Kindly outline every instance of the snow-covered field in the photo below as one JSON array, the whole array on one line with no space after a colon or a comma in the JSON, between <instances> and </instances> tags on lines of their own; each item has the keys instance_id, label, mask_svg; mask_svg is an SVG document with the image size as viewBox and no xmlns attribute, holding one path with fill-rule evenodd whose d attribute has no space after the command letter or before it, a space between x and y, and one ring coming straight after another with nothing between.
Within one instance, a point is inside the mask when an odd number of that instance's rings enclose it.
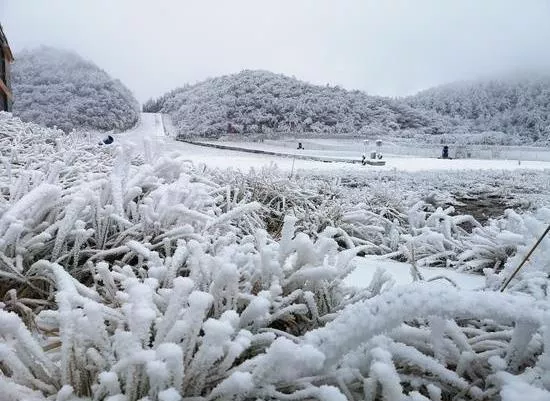
<instances>
[{"instance_id":1,"label":"snow-covered field","mask_svg":"<svg viewBox=\"0 0 550 401\"><path fill-rule=\"evenodd\" d=\"M195 163L204 163L212 167L239 169L245 171L251 168L258 168L273 165L284 171L331 172L340 174L359 173L368 170L388 170L413 171L486 169L495 170L534 169L539 170L550 169L550 162L538 161L463 159L446 160L435 158L426 158L407 156L384 155L386 165L377 167L339 162L327 162L293 159L294 154L351 160L360 160L363 152L363 145L360 140L355 144L338 145L329 140L325 143L307 142L305 150L297 150L295 142L284 141L248 142L227 142L226 144L247 149L257 149L288 154L288 157L255 154L204 147L174 140L164 134L159 114L142 113L142 124L134 130L121 135L133 140L140 138L151 138L152 131L162 152L176 151ZM314 149L306 148L310 144L315 144Z\"/></svg>"},{"instance_id":2,"label":"snow-covered field","mask_svg":"<svg viewBox=\"0 0 550 401\"><path fill-rule=\"evenodd\" d=\"M359 158L363 152L368 154L372 151L380 151L388 157L408 157L433 159L441 155L443 145L417 143L412 140L387 139L382 141L382 148L377 148L376 141L371 139L366 142L359 138L328 138L324 139L302 138L267 140L263 142L249 142L229 141L225 142L231 145L242 146L246 148L261 149L273 151L281 151L285 153L295 154L317 155L330 157L336 155L343 158ZM522 146L470 145L458 145L450 143L449 156L455 159L466 159L469 152L470 159L493 160L550 161L550 150L544 147ZM300 141L304 148L298 151L297 146Z\"/></svg>"},{"instance_id":3,"label":"snow-covered field","mask_svg":"<svg viewBox=\"0 0 550 401\"><path fill-rule=\"evenodd\" d=\"M99 145L87 135L64 136L61 132L23 123L0 112L0 355L0 399L12 401L92 401L275 400L374 400L403 401L482 400L550 400L549 239L545 239L503 293L500 288L550 222L547 200L548 174L538 165L481 164L479 172L448 161L390 158L385 169L340 163L326 163L224 151L176 142L165 135L160 115L143 115L140 126L116 137L114 146ZM457 213L459 189L462 195L488 194L490 200L530 192L524 211L501 211L483 223L464 213Z\"/></svg>"},{"instance_id":4,"label":"snow-covered field","mask_svg":"<svg viewBox=\"0 0 550 401\"><path fill-rule=\"evenodd\" d=\"M402 155L384 154L385 166L363 166L359 164L349 165L342 163L327 163L317 162L318 166L312 165L310 163L304 164L304 168L316 170L331 169L339 169L343 171L358 171L366 169L378 169L387 170L394 169L408 171L451 170L478 169L501 169L512 170L520 168L533 169L550 169L550 161L501 160L471 159L439 159L435 157L420 157L409 155ZM342 145L331 148L326 144L298 150L295 141L291 143L284 141L269 141L268 143L246 142L225 142L231 146L241 147L245 149L256 149L284 153L290 155L302 155L322 157L333 159L338 158L349 161L353 160L360 161L363 153L363 146L360 140L354 146ZM373 149L368 148L367 155ZM312 145L307 142L305 146Z\"/></svg>"}]
</instances>

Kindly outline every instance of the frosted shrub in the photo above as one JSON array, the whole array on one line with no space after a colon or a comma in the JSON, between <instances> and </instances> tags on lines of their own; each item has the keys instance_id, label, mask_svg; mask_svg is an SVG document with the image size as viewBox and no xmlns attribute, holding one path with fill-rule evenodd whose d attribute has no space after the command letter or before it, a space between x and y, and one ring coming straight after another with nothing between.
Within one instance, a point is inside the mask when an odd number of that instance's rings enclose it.
<instances>
[{"instance_id":1,"label":"frosted shrub","mask_svg":"<svg viewBox=\"0 0 550 401\"><path fill-rule=\"evenodd\" d=\"M483 268L499 268L516 249L517 241L521 241L521 237L508 232L503 225L496 221L491 221L484 227L471 216L465 215L455 215L453 206L444 209L439 207L431 211L422 203L418 203L408 210L408 221L411 225L410 230L404 237L408 250L414 254L407 254L408 258L412 258L420 266L453 266L463 270L482 271ZM465 223L473 228L471 232L462 227Z\"/></svg>"},{"instance_id":2,"label":"frosted shrub","mask_svg":"<svg viewBox=\"0 0 550 401\"><path fill-rule=\"evenodd\" d=\"M362 245L366 252L414 262L419 266L441 266L482 273L485 268L499 272L510 257L525 243L525 228L514 220L512 211L497 219L491 219L483 225L472 216L458 214L453 206L442 206L454 201L447 193L433 192L419 200L419 194L400 196L402 188L390 183L381 182L363 187L357 182L323 177L297 177L287 178L275 168L268 168L243 174L235 171L212 171L215 180L226 183L225 203L229 205L237 200L257 201L264 205L262 215L271 234L278 236L285 213L296 217L299 230L315 237L328 226L334 227L332 234L341 249Z\"/></svg>"},{"instance_id":3,"label":"frosted shrub","mask_svg":"<svg viewBox=\"0 0 550 401\"><path fill-rule=\"evenodd\" d=\"M502 285L505 281L519 265L527 253L538 240L550 223L550 209L542 208L533 213L519 215L512 211L507 211L506 220L502 221L515 235L508 234L503 240L517 242L517 253L508 259L500 272L487 271L491 285L495 288ZM517 276L510 284L510 290L527 293L539 300L547 300L547 289L550 270L550 239L547 235L541 242Z\"/></svg>"},{"instance_id":4,"label":"frosted shrub","mask_svg":"<svg viewBox=\"0 0 550 401\"><path fill-rule=\"evenodd\" d=\"M88 140L86 134L76 133L65 135L60 130L46 128L33 123L25 123L7 113L0 112L0 168L2 172L0 176L0 183L3 189L3 196L0 201L5 201L8 193L10 200L18 199L32 187L41 182L58 183L67 188L82 180L88 180L108 171L112 163L111 149L106 147L100 147ZM94 165L94 169L90 169L90 165Z\"/></svg>"},{"instance_id":5,"label":"frosted shrub","mask_svg":"<svg viewBox=\"0 0 550 401\"><path fill-rule=\"evenodd\" d=\"M56 289L57 309L41 311L35 320L42 335L35 338L13 314L1 310L2 341L9 343L9 360L3 359L7 369L0 379L0 388L13 388L12 397L16 400L37 391L46 396L64 393L70 401L78 396L101 400L123 394L126 400L137 400L147 396L152 400L161 399L166 392L188 396L220 396L270 393L272 384L282 380L270 369L254 374L239 373L239 365L247 366L249 359L264 352L271 344L298 361L304 359L306 365L296 364L294 374L286 373L285 380L317 370L322 365L323 355L312 348L296 348L297 354L292 353L292 346L299 336L331 319L345 304L346 293L339 282L349 270L350 252L336 253L337 245L331 238L321 236L315 243L300 234L294 236L293 219L287 219L280 242L273 242L260 230L255 238L246 236L240 244L231 232L220 237L220 246L209 248L203 241L179 239L176 246L163 256L137 243L128 243L129 252L139 254L141 267L97 262L91 268L94 286L86 287L79 283L59 264L39 260L32 268L50 277ZM263 357L267 363L287 363L288 359L278 351L269 351ZM311 352L317 352L316 362L309 364ZM48 344L48 352L42 350L41 343Z\"/></svg>"},{"instance_id":6,"label":"frosted shrub","mask_svg":"<svg viewBox=\"0 0 550 401\"><path fill-rule=\"evenodd\" d=\"M454 290L446 286L420 285L392 290L349 307L324 327L311 331L303 337L293 337L264 323L273 320L276 302L282 298L274 292L250 294L225 308L215 312L214 303L227 300L228 290L221 298L218 291L201 291L192 279L177 277L168 287L151 277L137 278L131 268L112 268L100 262L96 268L102 278L120 288L112 299L82 288L58 265L39 262L56 277L58 310L41 312L37 319L38 327L50 335L41 340L33 336L14 314L0 311L2 340L11 345L2 352L4 376L0 377L0 388L14 400L31 399L44 400L47 395L63 395L65 400L88 399L103 400L115 396L134 401L145 396L152 400L162 400L163 394L174 394L175 400L185 396L197 396L201 399L335 399L439 400L454 397L465 400L493 399L498 393L505 397L520 391L547 396L548 347L545 311L524 296ZM297 301L294 308L295 314L313 317L313 310ZM255 310L255 325L246 316L251 307ZM43 351L39 341L51 344ZM232 294L239 300L238 291Z\"/></svg>"},{"instance_id":7,"label":"frosted shrub","mask_svg":"<svg viewBox=\"0 0 550 401\"><path fill-rule=\"evenodd\" d=\"M530 298L525 296L455 290L445 286L419 284L408 287L390 290L383 294L350 306L324 327L309 332L295 344L282 339L274 342L264 355L257 356L239 370L259 379L253 394L258 397L267 396L258 383L268 380L276 386L266 394L274 399L301 398L298 394L314 394L321 384L335 387L346 400L437 400L450 399L471 400L494 399L497 394L505 395L520 388L527 389L526 398L531 394L548 396L546 356L549 343L540 341L540 334L547 336L545 308L535 306ZM290 387L296 392L291 396L285 394ZM267 375L265 371L282 373Z\"/></svg>"},{"instance_id":8,"label":"frosted shrub","mask_svg":"<svg viewBox=\"0 0 550 401\"><path fill-rule=\"evenodd\" d=\"M140 256L129 252L128 242L140 243L140 249L158 250L161 254L175 245L178 239L214 238L230 232L236 235L242 235L261 225L257 213L259 204L251 202L235 202L227 207L219 196L221 186L198 174L193 166L181 158L161 158L153 165L146 164L136 165L138 157L131 148L107 148L89 144L85 137L73 137L70 145L58 144L61 132L23 123L16 119L0 116L1 140L11 148L11 155L0 168L9 174L2 174L1 184L7 193L0 198L0 248L4 256L4 277L13 282L25 283L38 290L32 282L41 280L30 267L36 261L43 258L60 263L82 280L88 280L89 272L88 262L104 259L126 261L135 257L139 266ZM29 160L22 167L17 159Z\"/></svg>"},{"instance_id":9,"label":"frosted shrub","mask_svg":"<svg viewBox=\"0 0 550 401\"><path fill-rule=\"evenodd\" d=\"M263 219L266 223L267 230L276 237L280 235L285 215L290 214L297 218L296 225L299 230L314 237L328 226L338 226L341 218L341 208L338 202L338 195L339 187L323 180L314 180L310 177L293 177L289 178L274 165L256 170L252 169L246 174L231 170L213 170L211 173L216 181L226 183L226 197L229 203L237 201L255 201L261 203L264 207Z\"/></svg>"},{"instance_id":10,"label":"frosted shrub","mask_svg":"<svg viewBox=\"0 0 550 401\"><path fill-rule=\"evenodd\" d=\"M279 245L260 229L257 203L224 198L224 188L181 159L161 158L154 164L134 165L131 149L117 148L113 154L75 140L76 159L64 160L65 147L42 147L40 139L28 137L31 148L22 145L30 128L51 135L52 143L62 134L8 118L4 121L14 136L7 136L22 157L38 160L40 151L50 164L34 165L41 174L31 175L11 160L4 166L12 172L9 198L4 200L0 233L2 252L2 285L7 295L2 306L2 342L11 345L2 355L2 388L11 399L54 397L67 400L79 396L103 399L123 393L131 401L148 395L153 401L175 395L206 395L238 364L259 353L279 337L293 339L333 318L335 313L344 307L346 294L339 282L349 270L348 264L357 250L338 254L336 242L327 233L313 242L304 234L294 235L295 219L288 218ZM85 168L89 150L99 153L91 158L102 166L96 173ZM21 313L32 332L9 310ZM59 173L46 173L53 163ZM244 379L237 381L243 389L248 388ZM55 307L48 306L55 299Z\"/></svg>"},{"instance_id":11,"label":"frosted shrub","mask_svg":"<svg viewBox=\"0 0 550 401\"><path fill-rule=\"evenodd\" d=\"M471 216L456 214L453 207L436 207L424 201L419 201L409 206L405 204L390 206L383 203L373 203L373 198L369 198L364 202L354 202L355 198L349 199L345 197L341 200L335 200L333 204L338 204L339 218L335 222L343 236L339 244L344 247L359 245L366 246L369 253L383 255L413 262L419 266L435 266L450 267L471 271L482 272L485 268L501 270L508 258L516 253L518 246L524 244L526 231L511 219L512 211L498 220L490 220L486 225L482 225Z\"/></svg>"},{"instance_id":12,"label":"frosted shrub","mask_svg":"<svg viewBox=\"0 0 550 401\"><path fill-rule=\"evenodd\" d=\"M413 179L409 177L385 176L381 173L377 180L364 182L349 177L345 179L321 176L287 177L275 168L265 168L245 174L231 170L225 171L214 170L210 172L216 181L225 183L225 204L229 205L237 201L257 201L264 205L262 216L270 233L278 237L284 214L290 214L296 217L299 230L315 237L327 227L334 227L332 234L341 249L362 245L367 253L383 255L427 267L451 267L461 270L481 273L486 269L499 273L511 256L515 255L519 247L525 245L527 231L522 222L523 217L510 210L503 215L482 224L472 216L457 213L454 206L448 206L456 201L447 192L435 191L424 195L423 190L427 183L423 182L420 189L415 193L409 192L395 181ZM440 176L422 174L421 180L444 178L444 184L450 184L456 177L452 174ZM508 175L495 173L489 178L512 180ZM468 182L474 178L465 173ZM514 185L528 185L523 182Z\"/></svg>"}]
</instances>

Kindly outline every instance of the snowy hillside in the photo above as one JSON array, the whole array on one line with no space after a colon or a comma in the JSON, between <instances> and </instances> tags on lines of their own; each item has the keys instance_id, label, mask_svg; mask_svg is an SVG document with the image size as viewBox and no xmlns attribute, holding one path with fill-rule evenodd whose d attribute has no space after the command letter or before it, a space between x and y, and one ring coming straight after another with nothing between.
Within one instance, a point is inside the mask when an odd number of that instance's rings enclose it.
<instances>
[{"instance_id":1,"label":"snowy hillside","mask_svg":"<svg viewBox=\"0 0 550 401\"><path fill-rule=\"evenodd\" d=\"M144 106L144 111L169 113L181 136L200 136L213 137L235 134L241 134L247 136L269 136L275 134L294 134L298 133L339 135L344 134L380 135L392 132L412 129L417 131L430 133L436 129L429 112L417 111L403 103L393 101L389 99L371 96L359 91L347 91L338 87L318 86L309 84L296 79L264 71L253 71L247 70L240 73L211 79L171 91L157 99L148 101Z\"/></svg>"},{"instance_id":2,"label":"snowy hillside","mask_svg":"<svg viewBox=\"0 0 550 401\"><path fill-rule=\"evenodd\" d=\"M515 399L546 400L550 395L550 326L548 304L550 241L546 238L504 293L498 291L550 220L550 210L542 208L527 214L508 213L483 225L469 215L460 215L414 184L414 177L404 186L371 182L372 187L346 185L338 180L309 177L289 178L273 169L258 169L246 173L196 166L178 152L160 152L153 137L141 144L123 137L118 147L98 145L79 133L67 135L0 113L0 292L0 389L3 399L14 401L44 401L319 400L323 401L366 400L417 401ZM374 270L363 287L349 287L344 279L356 268L376 268L361 262L368 253L407 261L413 283L399 286L383 269ZM480 290L463 289L453 276L425 274L430 267L476 272ZM397 195L417 189L416 200Z\"/></svg>"},{"instance_id":3,"label":"snowy hillside","mask_svg":"<svg viewBox=\"0 0 550 401\"><path fill-rule=\"evenodd\" d=\"M407 99L408 104L414 107L437 112L441 116L451 118L452 124L456 126L457 137L466 137L472 132L487 132L478 141L487 143L508 144L537 142L543 144L550 144L550 74L529 74L531 75L505 76L496 79L491 79L449 84L427 90ZM452 130L447 127L445 131ZM470 140L474 139L473 135Z\"/></svg>"},{"instance_id":4,"label":"snowy hillside","mask_svg":"<svg viewBox=\"0 0 550 401\"><path fill-rule=\"evenodd\" d=\"M26 121L30 121L50 127L56 126L66 132L76 129L85 129L105 131L113 130L120 131L132 127L138 120L139 106L131 93L120 81L112 79L105 71L74 53L47 47L42 47L32 50L24 51L16 55L16 61L13 65L13 89L15 100L12 113Z\"/></svg>"},{"instance_id":5,"label":"snowy hillside","mask_svg":"<svg viewBox=\"0 0 550 401\"><path fill-rule=\"evenodd\" d=\"M550 79L548 75L506 76L499 79L456 83L427 90L409 98L393 99L370 96L360 91L348 91L338 87L316 86L292 78L263 71L248 71L211 79L171 91L157 99L152 99L143 106L145 111L170 113L180 136L214 137L242 135L256 137L284 136L349 135L373 137L382 136L414 138L416 142L515 145L535 143L545 145L550 139Z\"/></svg>"}]
</instances>

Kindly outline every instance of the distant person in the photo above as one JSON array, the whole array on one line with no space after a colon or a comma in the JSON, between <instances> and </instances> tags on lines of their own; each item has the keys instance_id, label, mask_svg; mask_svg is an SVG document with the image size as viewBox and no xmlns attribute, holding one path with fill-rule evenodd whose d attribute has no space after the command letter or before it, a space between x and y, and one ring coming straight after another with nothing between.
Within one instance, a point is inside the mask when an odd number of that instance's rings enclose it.
<instances>
[{"instance_id":1,"label":"distant person","mask_svg":"<svg viewBox=\"0 0 550 401\"><path fill-rule=\"evenodd\" d=\"M114 142L114 138L110 135L107 136L107 137L102 140L99 144L101 145L106 144L106 145L111 144Z\"/></svg>"},{"instance_id":2,"label":"distant person","mask_svg":"<svg viewBox=\"0 0 550 401\"><path fill-rule=\"evenodd\" d=\"M444 159L448 159L449 157L449 148L446 144L443 148L442 153L442 158Z\"/></svg>"},{"instance_id":3,"label":"distant person","mask_svg":"<svg viewBox=\"0 0 550 401\"><path fill-rule=\"evenodd\" d=\"M302 149L303 150L304 149L301 142L298 143L298 148L296 149Z\"/></svg>"}]
</instances>

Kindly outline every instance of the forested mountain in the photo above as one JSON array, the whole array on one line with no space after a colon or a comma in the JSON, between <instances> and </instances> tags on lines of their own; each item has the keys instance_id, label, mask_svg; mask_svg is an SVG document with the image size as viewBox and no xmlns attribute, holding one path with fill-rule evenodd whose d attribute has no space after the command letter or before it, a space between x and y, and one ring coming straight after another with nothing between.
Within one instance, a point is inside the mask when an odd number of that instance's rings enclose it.
<instances>
[{"instance_id":1,"label":"forested mountain","mask_svg":"<svg viewBox=\"0 0 550 401\"><path fill-rule=\"evenodd\" d=\"M348 91L338 87L312 85L286 76L264 71L245 70L241 73L209 79L200 83L173 90L157 99L148 101L144 106L144 111L163 112L170 114L179 134L183 136L195 135L213 137L229 134L264 135L287 133L328 134L373 134L377 135L412 129L432 134L436 125L431 113L423 110L419 111L402 102L397 102L386 98L369 96L362 91Z\"/></svg>"},{"instance_id":2,"label":"forested mountain","mask_svg":"<svg viewBox=\"0 0 550 401\"><path fill-rule=\"evenodd\" d=\"M502 144L549 143L550 139L550 76L537 75L505 77L498 79L455 83L430 89L409 97L397 99L370 96L360 91L348 91L338 87L312 85L286 76L263 71L246 70L241 73L209 79L199 83L176 89L156 99L149 100L144 106L144 111L165 112L171 115L179 135L216 137L226 135L262 136L291 134L306 135L364 135L413 137L430 142Z\"/></svg>"},{"instance_id":3,"label":"forested mountain","mask_svg":"<svg viewBox=\"0 0 550 401\"><path fill-rule=\"evenodd\" d=\"M135 125L139 118L139 105L131 93L120 81L112 79L109 75L94 64L83 59L75 53L47 47L41 47L33 50L24 51L16 55L16 61L13 65L13 89L15 100L13 106L13 114L25 121L30 121L50 127L56 126L66 132L76 129L91 129L103 131L113 130L117 131L127 129Z\"/></svg>"},{"instance_id":4,"label":"forested mountain","mask_svg":"<svg viewBox=\"0 0 550 401\"><path fill-rule=\"evenodd\" d=\"M550 75L532 74L506 76L496 79L453 83L423 91L414 96L405 99L406 103L413 107L437 112L440 116L451 119L451 125L462 126L463 131L504 133L508 138L519 138L523 142L548 142L550 138Z\"/></svg>"}]
</instances>

